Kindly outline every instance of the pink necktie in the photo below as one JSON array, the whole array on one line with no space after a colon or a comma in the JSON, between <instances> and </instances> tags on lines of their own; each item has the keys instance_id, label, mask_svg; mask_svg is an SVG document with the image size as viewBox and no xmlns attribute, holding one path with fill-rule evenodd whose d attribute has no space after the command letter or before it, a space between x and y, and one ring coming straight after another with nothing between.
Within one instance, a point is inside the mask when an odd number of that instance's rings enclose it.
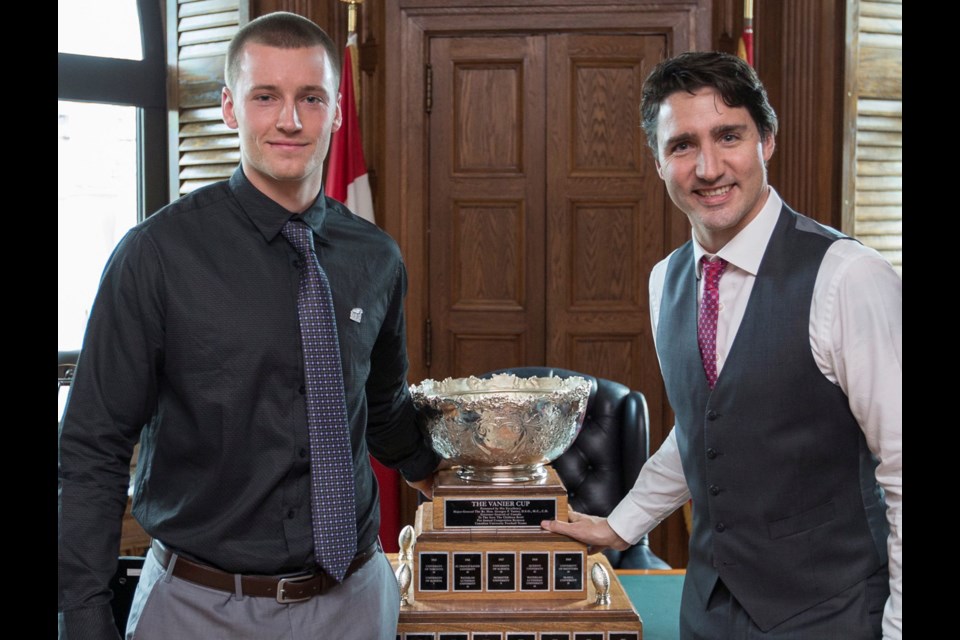
<instances>
[{"instance_id":1,"label":"pink necktie","mask_svg":"<svg viewBox=\"0 0 960 640\"><path fill-rule=\"evenodd\" d=\"M714 389L718 377L716 345L719 304L719 282L727 264L725 260L719 258L711 261L704 255L701 260L704 284L698 324L698 344L709 389Z\"/></svg>"}]
</instances>

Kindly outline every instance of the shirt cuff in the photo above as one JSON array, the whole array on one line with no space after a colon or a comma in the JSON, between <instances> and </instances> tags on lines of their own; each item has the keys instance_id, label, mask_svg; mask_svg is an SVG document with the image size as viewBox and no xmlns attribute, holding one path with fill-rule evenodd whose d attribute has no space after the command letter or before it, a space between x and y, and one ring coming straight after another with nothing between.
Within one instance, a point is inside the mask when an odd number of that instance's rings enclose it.
<instances>
[{"instance_id":1,"label":"shirt cuff","mask_svg":"<svg viewBox=\"0 0 960 640\"><path fill-rule=\"evenodd\" d=\"M611 512L607 520L608 524L620 538L632 545L636 544L661 521L650 517L646 513L638 509L625 499Z\"/></svg>"},{"instance_id":2,"label":"shirt cuff","mask_svg":"<svg viewBox=\"0 0 960 640\"><path fill-rule=\"evenodd\" d=\"M433 473L442 460L439 455L435 453L425 440L422 447L418 449L416 453L405 460L398 467L401 474L406 481L415 482L422 480L433 474Z\"/></svg>"}]
</instances>

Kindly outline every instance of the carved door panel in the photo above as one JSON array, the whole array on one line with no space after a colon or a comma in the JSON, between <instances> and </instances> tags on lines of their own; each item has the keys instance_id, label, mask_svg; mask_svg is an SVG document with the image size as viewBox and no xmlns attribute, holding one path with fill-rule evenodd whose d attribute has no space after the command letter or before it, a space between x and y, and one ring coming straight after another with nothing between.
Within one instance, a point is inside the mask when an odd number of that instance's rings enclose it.
<instances>
[{"instance_id":1,"label":"carved door panel","mask_svg":"<svg viewBox=\"0 0 960 640\"><path fill-rule=\"evenodd\" d=\"M461 37L431 39L430 54L433 92L430 119L430 206L429 225L430 321L430 376L439 377L475 374L495 368L542 362L544 357L545 289L543 285L545 224L544 132L544 41L542 37Z\"/></svg>"},{"instance_id":2,"label":"carved door panel","mask_svg":"<svg viewBox=\"0 0 960 640\"><path fill-rule=\"evenodd\" d=\"M663 36L562 34L548 37L547 180L547 362L623 382L636 389L646 390L651 414L660 415L660 394L649 391L661 388L659 369L650 334L647 279L653 266L663 255L665 224L664 190L640 126L639 106L642 81L664 54L666 43Z\"/></svg>"},{"instance_id":3,"label":"carved door panel","mask_svg":"<svg viewBox=\"0 0 960 640\"><path fill-rule=\"evenodd\" d=\"M664 36L555 34L500 37L439 37L430 39L431 87L429 185L430 376L437 378L473 374L501 367L544 364L566 367L618 380L638 389L659 389L659 374L650 336L646 280L652 265L664 254L664 192L639 127L640 86L648 70L662 57L666 44ZM660 410L658 398L650 397L652 413Z\"/></svg>"}]
</instances>

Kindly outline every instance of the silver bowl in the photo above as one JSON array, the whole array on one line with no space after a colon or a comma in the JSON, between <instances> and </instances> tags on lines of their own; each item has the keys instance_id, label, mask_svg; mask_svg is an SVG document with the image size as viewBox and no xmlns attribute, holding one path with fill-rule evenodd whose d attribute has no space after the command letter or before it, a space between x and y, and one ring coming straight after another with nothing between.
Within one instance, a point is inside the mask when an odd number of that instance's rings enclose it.
<instances>
[{"instance_id":1,"label":"silver bowl","mask_svg":"<svg viewBox=\"0 0 960 640\"><path fill-rule=\"evenodd\" d=\"M546 477L544 465L558 457L571 445L582 425L591 383L580 377L562 378L550 377L519 378L511 374L498 374L489 379L468 378L448 379L441 382L428 379L410 388L415 404L427 416L427 426L434 450L441 456L459 466L457 474L467 481L501 483L525 482Z\"/></svg>"}]
</instances>

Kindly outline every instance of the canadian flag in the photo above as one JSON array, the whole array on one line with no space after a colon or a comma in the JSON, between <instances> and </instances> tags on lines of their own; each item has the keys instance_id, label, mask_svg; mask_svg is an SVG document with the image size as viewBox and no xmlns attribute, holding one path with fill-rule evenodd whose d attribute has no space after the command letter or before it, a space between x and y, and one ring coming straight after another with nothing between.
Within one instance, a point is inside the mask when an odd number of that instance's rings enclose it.
<instances>
[{"instance_id":1,"label":"canadian flag","mask_svg":"<svg viewBox=\"0 0 960 640\"><path fill-rule=\"evenodd\" d=\"M372 197L362 145L354 83L354 62L357 58L357 43L356 34L350 34L344 54L340 88L341 98L342 123L340 129L333 135L330 148L326 182L326 195L343 203L353 212L375 224Z\"/></svg>"}]
</instances>

